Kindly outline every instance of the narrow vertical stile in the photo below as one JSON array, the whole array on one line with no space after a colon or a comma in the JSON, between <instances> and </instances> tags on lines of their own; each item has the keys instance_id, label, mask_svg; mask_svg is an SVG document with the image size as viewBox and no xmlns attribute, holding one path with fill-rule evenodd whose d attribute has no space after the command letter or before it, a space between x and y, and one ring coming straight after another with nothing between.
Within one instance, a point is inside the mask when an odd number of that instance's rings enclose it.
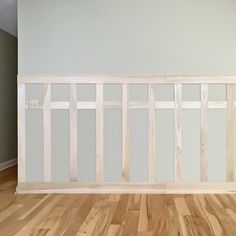
<instances>
[{"instance_id":1,"label":"narrow vertical stile","mask_svg":"<svg viewBox=\"0 0 236 236\"><path fill-rule=\"evenodd\" d=\"M70 84L70 180L73 181L77 181L77 85L75 84Z\"/></svg>"},{"instance_id":2,"label":"narrow vertical stile","mask_svg":"<svg viewBox=\"0 0 236 236\"><path fill-rule=\"evenodd\" d=\"M18 182L25 182L25 84L21 83L19 83L18 86Z\"/></svg>"},{"instance_id":3,"label":"narrow vertical stile","mask_svg":"<svg viewBox=\"0 0 236 236\"><path fill-rule=\"evenodd\" d=\"M44 93L43 112L43 130L44 150L44 181L46 182L50 182L51 180L51 106L51 85L49 84L44 84Z\"/></svg>"},{"instance_id":4,"label":"narrow vertical stile","mask_svg":"<svg viewBox=\"0 0 236 236\"><path fill-rule=\"evenodd\" d=\"M208 181L208 84L201 84L201 117L200 144L200 169L201 177L200 175L201 181L201 182L205 182Z\"/></svg>"},{"instance_id":5,"label":"narrow vertical stile","mask_svg":"<svg viewBox=\"0 0 236 236\"><path fill-rule=\"evenodd\" d=\"M175 181L177 182L181 181L181 168L182 156L181 158L182 152L182 145L181 126L181 117L182 99L182 84L175 84Z\"/></svg>"},{"instance_id":6,"label":"narrow vertical stile","mask_svg":"<svg viewBox=\"0 0 236 236\"><path fill-rule=\"evenodd\" d=\"M151 84L149 84L148 92L149 100L149 106L148 113L149 117L148 128L149 146L148 147L149 165L149 183L153 183L155 182L156 174L156 169L155 150L155 108L155 86Z\"/></svg>"},{"instance_id":7,"label":"narrow vertical stile","mask_svg":"<svg viewBox=\"0 0 236 236\"><path fill-rule=\"evenodd\" d=\"M97 84L96 87L96 176L97 182L99 182L103 181L103 153L104 155L103 147L104 138L103 135L103 84Z\"/></svg>"},{"instance_id":8,"label":"narrow vertical stile","mask_svg":"<svg viewBox=\"0 0 236 236\"><path fill-rule=\"evenodd\" d=\"M129 156L129 85L127 84L122 84L122 172L123 180L127 182L129 181L129 161L130 163Z\"/></svg>"},{"instance_id":9,"label":"narrow vertical stile","mask_svg":"<svg viewBox=\"0 0 236 236\"><path fill-rule=\"evenodd\" d=\"M227 84L227 181L229 182L233 182L234 180L234 84Z\"/></svg>"}]
</instances>

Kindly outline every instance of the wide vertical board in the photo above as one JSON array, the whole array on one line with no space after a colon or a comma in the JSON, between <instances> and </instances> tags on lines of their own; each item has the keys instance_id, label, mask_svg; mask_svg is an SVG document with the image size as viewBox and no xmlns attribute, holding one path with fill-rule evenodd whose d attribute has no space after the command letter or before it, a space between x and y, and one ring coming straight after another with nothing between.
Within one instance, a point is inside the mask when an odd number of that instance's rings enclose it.
<instances>
[{"instance_id":1,"label":"wide vertical board","mask_svg":"<svg viewBox=\"0 0 236 236\"><path fill-rule=\"evenodd\" d=\"M208 181L208 84L201 84L201 118L200 143L201 154L200 157L200 167L201 175L200 177L202 182L204 182Z\"/></svg>"},{"instance_id":2,"label":"wide vertical board","mask_svg":"<svg viewBox=\"0 0 236 236\"><path fill-rule=\"evenodd\" d=\"M148 153L149 165L149 183L154 183L156 178L156 158L155 160L156 151L155 144L156 140L156 131L155 126L156 122L155 115L155 86L150 84L149 83L148 92L149 101L148 118Z\"/></svg>"},{"instance_id":3,"label":"wide vertical board","mask_svg":"<svg viewBox=\"0 0 236 236\"><path fill-rule=\"evenodd\" d=\"M44 84L44 94L43 99L44 97L43 108L43 122L44 142L44 181L46 182L50 182L51 180L51 106L51 85L49 84Z\"/></svg>"},{"instance_id":4,"label":"wide vertical board","mask_svg":"<svg viewBox=\"0 0 236 236\"><path fill-rule=\"evenodd\" d=\"M103 157L104 153L103 140L104 139L103 134L103 84L97 84L96 87L96 131L96 177L97 182L99 182L103 181Z\"/></svg>"},{"instance_id":5,"label":"wide vertical board","mask_svg":"<svg viewBox=\"0 0 236 236\"><path fill-rule=\"evenodd\" d=\"M174 132L175 140L175 181L177 181L177 182L181 181L182 176L181 175L181 165L182 159L181 161L182 151L182 147L181 128L181 116L182 98L182 84L175 84L175 128Z\"/></svg>"},{"instance_id":6,"label":"wide vertical board","mask_svg":"<svg viewBox=\"0 0 236 236\"><path fill-rule=\"evenodd\" d=\"M130 156L129 141L130 143L129 136L129 85L127 84L123 84L122 87L122 174L124 181L129 181L130 175Z\"/></svg>"},{"instance_id":7,"label":"wide vertical board","mask_svg":"<svg viewBox=\"0 0 236 236\"><path fill-rule=\"evenodd\" d=\"M70 84L70 180L73 181L77 181L77 85L75 84Z\"/></svg>"},{"instance_id":8,"label":"wide vertical board","mask_svg":"<svg viewBox=\"0 0 236 236\"><path fill-rule=\"evenodd\" d=\"M25 84L18 84L18 181L21 182L25 182L25 141L26 143L25 136Z\"/></svg>"},{"instance_id":9,"label":"wide vertical board","mask_svg":"<svg viewBox=\"0 0 236 236\"><path fill-rule=\"evenodd\" d=\"M227 87L227 181L231 182L234 181L234 85L228 84Z\"/></svg>"}]
</instances>

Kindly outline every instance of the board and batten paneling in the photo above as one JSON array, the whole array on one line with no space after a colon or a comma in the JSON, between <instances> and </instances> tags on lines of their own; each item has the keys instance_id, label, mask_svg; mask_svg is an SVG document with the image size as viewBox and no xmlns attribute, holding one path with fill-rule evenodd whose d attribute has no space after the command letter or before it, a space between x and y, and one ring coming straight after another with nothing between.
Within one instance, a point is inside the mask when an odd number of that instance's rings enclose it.
<instances>
[{"instance_id":1,"label":"board and batten paneling","mask_svg":"<svg viewBox=\"0 0 236 236\"><path fill-rule=\"evenodd\" d=\"M232 192L236 191L236 185L234 181L234 112L236 105L234 98L234 84L236 80L235 76L218 77L196 76L143 76L132 76L18 76L18 169L18 184L17 191L23 193L36 192L40 193L47 192L99 192L103 193L110 192L140 192L147 191L151 193L169 193ZM70 134L70 181L64 184L52 182L51 178L52 164L51 145L52 141L51 130L51 109L60 109L69 110ZM25 152L27 144L25 138L25 109L39 109L43 111L43 144L44 148L43 163L43 182L25 182ZM191 184L183 180L182 152L183 148L182 135L182 109L196 109L200 111L200 151L199 162L200 176L199 183ZM226 183L218 182L208 182L209 168L208 147L209 125L208 112L215 109L227 111L226 147L227 153L225 160ZM121 168L122 181L107 183L104 177L104 109L121 109ZM95 138L96 148L95 155L95 172L96 180L89 182L80 182L79 175L81 157L78 147L78 133L82 139L78 124L78 109L87 110L92 110L96 111L95 126L96 131ZM174 156L173 180L165 183L157 179L161 167L158 162L161 158L156 145L161 136L156 130L159 110L172 110L174 114L173 124ZM142 168L147 168L147 178L142 185L139 181L131 182L132 173L131 158L136 158L131 151L137 150L145 143L139 142L139 147L131 146L130 123L130 110L136 110L134 114L139 114L139 110L147 114L147 165L142 163L141 159L136 159L139 169L134 172L146 174ZM51 101L51 90L52 84L69 84L69 101ZM26 102L25 95L25 84L34 84L36 83L43 84L43 101L30 100ZM227 100L209 100L208 91L209 84L227 84ZM200 100L191 101L182 99L182 84L200 84ZM104 100L104 84L121 84L122 91L121 100ZM78 100L78 87L82 84L88 84L95 85L96 93L95 100ZM174 101L156 100L158 96L155 85L174 85ZM138 101L130 98L131 84L145 85L147 89L147 99ZM138 117L132 115L132 120ZM139 134L145 136L143 132ZM144 155L141 151L139 154Z\"/></svg>"}]
</instances>

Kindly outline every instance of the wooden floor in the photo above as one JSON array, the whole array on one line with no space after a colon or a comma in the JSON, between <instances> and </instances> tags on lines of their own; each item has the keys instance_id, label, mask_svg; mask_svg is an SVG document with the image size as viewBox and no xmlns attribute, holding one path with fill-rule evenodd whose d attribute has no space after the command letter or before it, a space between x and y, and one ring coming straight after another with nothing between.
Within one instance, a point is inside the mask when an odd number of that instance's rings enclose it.
<instances>
[{"instance_id":1,"label":"wooden floor","mask_svg":"<svg viewBox=\"0 0 236 236\"><path fill-rule=\"evenodd\" d=\"M236 195L80 195L76 194L72 195L15 195L16 179L16 168L12 167L4 171L0 172L0 236L20 235L24 236L33 235L64 235L68 236L73 235L125 235L129 236L136 235L145 235L143 236L155 235L228 235L236 236Z\"/></svg>"}]
</instances>

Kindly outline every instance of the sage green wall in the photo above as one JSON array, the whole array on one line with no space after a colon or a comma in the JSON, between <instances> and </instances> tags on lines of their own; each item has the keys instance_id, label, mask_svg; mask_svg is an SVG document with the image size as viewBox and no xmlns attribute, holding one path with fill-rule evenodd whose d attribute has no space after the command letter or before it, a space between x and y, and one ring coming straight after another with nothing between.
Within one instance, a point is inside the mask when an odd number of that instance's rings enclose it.
<instances>
[{"instance_id":1,"label":"sage green wall","mask_svg":"<svg viewBox=\"0 0 236 236\"><path fill-rule=\"evenodd\" d=\"M95 74L145 74L168 75L236 75L236 1L227 0L87 0L18 0L19 75L49 75L55 74L62 75ZM78 174L80 179L90 181L95 178L95 111L78 111ZM225 110L209 111L209 179L213 181L224 181L226 173L225 142L226 115ZM131 181L143 181L147 179L147 112L144 110L132 111L130 115L131 139ZM157 180L173 180L174 167L173 150L173 111L159 110L157 114ZM112 181L121 179L121 127L120 110L116 111L105 111L105 124L104 128L105 140L104 154L105 178ZM183 111L183 175L185 180L199 180L200 173L199 154L199 121L200 111ZM26 178L30 180L42 180L43 151L42 140L42 111L27 111L26 118L26 159L27 163ZM52 157L56 167L53 167L53 180L68 180L69 174L68 111L55 111L52 115L52 133L53 138ZM210 85L209 96L210 100L225 100L225 86ZM52 95L54 100L68 101L68 86L63 85L53 87ZM199 100L199 86L190 86L186 85L183 89L183 100ZM157 87L157 100L173 100L173 87L169 86ZM42 100L42 85L27 85L27 99L37 99ZM94 100L95 90L86 86L78 89L78 99ZM131 99L140 100L145 100L148 91L144 88L135 86L131 88ZM114 94L120 93L120 88L110 89L105 88L105 97L111 98Z\"/></svg>"},{"instance_id":2,"label":"sage green wall","mask_svg":"<svg viewBox=\"0 0 236 236\"><path fill-rule=\"evenodd\" d=\"M19 46L19 74L79 74L83 73L124 74L184 74L191 75L195 74L206 75L211 74L215 75L220 74L225 75L236 74L236 31L236 1L228 0L118 0L18 0Z\"/></svg>"},{"instance_id":3,"label":"sage green wall","mask_svg":"<svg viewBox=\"0 0 236 236\"><path fill-rule=\"evenodd\" d=\"M14 159L16 159L17 155L16 143L17 138L16 125L16 104L17 98L16 91L17 69L17 40L15 37L0 29L0 135L0 163L2 163Z\"/></svg>"}]
</instances>

